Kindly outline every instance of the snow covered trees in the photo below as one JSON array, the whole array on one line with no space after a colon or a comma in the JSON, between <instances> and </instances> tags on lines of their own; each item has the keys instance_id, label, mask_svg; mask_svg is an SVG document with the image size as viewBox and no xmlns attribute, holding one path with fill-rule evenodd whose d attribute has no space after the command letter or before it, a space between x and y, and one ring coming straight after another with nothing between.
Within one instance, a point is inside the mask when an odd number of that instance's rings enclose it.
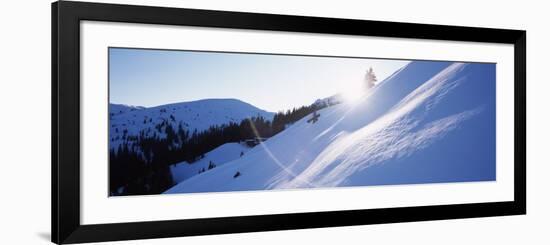
<instances>
[{"instance_id":1,"label":"snow covered trees","mask_svg":"<svg viewBox=\"0 0 550 245\"><path fill-rule=\"evenodd\" d=\"M371 66L367 71L365 76L365 80L367 89L374 87L375 83L377 80L376 76Z\"/></svg>"},{"instance_id":2,"label":"snow covered trees","mask_svg":"<svg viewBox=\"0 0 550 245\"><path fill-rule=\"evenodd\" d=\"M258 137L269 137L273 134L271 121L259 116L245 119L239 123L231 122L227 124L215 125L203 131L188 132L180 122L176 130L171 124L164 121L154 126L158 133L165 134L165 138L160 138L155 134L148 136L143 131L137 136L127 135L127 128L123 136L128 138L115 149L111 149L109 157L110 177L110 195L140 195L161 193L175 184L170 176L170 165L180 162L185 161L191 164L197 160L204 158L204 154L226 143L237 142ZM199 173L212 169L216 167L215 162L209 162L207 169L199 170Z\"/></svg>"}]
</instances>

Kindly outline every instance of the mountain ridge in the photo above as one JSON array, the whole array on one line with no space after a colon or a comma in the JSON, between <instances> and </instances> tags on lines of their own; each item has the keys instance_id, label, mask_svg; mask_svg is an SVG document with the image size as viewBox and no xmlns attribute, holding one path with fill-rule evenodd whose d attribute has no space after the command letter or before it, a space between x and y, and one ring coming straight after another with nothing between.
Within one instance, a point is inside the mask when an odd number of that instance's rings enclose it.
<instances>
[{"instance_id":1,"label":"mountain ridge","mask_svg":"<svg viewBox=\"0 0 550 245\"><path fill-rule=\"evenodd\" d=\"M270 120L273 118L274 113L263 110L243 101L236 99L202 99L202 100L174 103L150 107L140 107L115 104L110 104L110 135L110 148L115 149L121 144L128 140L128 135L131 139L142 134L146 137L151 137L156 136L163 139L166 135L165 126L169 124L172 128L176 129L181 126L184 129L192 132L196 130L200 132L207 129L211 126L226 124L231 122L238 123L243 119L260 116ZM112 110L119 110L124 107L127 109L121 113L113 113Z\"/></svg>"}]
</instances>

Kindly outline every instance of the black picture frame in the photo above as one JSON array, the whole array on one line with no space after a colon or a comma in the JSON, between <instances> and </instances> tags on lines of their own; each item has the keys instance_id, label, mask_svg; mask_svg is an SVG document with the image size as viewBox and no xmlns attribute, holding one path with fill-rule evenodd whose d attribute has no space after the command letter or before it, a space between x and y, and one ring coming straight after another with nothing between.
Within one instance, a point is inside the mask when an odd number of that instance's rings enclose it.
<instances>
[{"instance_id":1,"label":"black picture frame","mask_svg":"<svg viewBox=\"0 0 550 245\"><path fill-rule=\"evenodd\" d=\"M526 31L421 24L279 15L156 7L61 1L52 4L52 145L51 172L52 176L51 219L52 242L61 244L186 236L327 227L464 218L526 214ZM500 202L373 209L232 217L86 225L80 223L80 66L80 24L82 20L210 27L295 32L387 37L514 44L514 159L514 201Z\"/></svg>"}]
</instances>

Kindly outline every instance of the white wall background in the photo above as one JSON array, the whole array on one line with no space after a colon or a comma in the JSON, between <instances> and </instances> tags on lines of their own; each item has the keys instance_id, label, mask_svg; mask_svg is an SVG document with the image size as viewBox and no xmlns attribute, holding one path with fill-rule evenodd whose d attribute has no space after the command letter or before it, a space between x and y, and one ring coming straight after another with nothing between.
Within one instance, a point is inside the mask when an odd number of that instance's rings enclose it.
<instances>
[{"instance_id":1,"label":"white wall background","mask_svg":"<svg viewBox=\"0 0 550 245\"><path fill-rule=\"evenodd\" d=\"M114 2L253 12L289 14L379 20L520 29L527 29L528 118L527 122L528 168L528 214L523 216L471 219L317 229L208 236L109 243L116 244L292 244L300 243L347 244L550 244L550 172L548 152L550 133L549 99L550 80L547 75L550 38L548 8L544 1L493 1L465 0L452 2L432 0L400 1L395 0L369 1L268 0L264 1L244 0L169 0L157 1L135 0L119 0ZM28 0L24 1L8 1L3 4L0 18L0 85L0 188L2 195L0 205L0 244L48 244L50 235L50 19L50 1Z\"/></svg>"}]
</instances>

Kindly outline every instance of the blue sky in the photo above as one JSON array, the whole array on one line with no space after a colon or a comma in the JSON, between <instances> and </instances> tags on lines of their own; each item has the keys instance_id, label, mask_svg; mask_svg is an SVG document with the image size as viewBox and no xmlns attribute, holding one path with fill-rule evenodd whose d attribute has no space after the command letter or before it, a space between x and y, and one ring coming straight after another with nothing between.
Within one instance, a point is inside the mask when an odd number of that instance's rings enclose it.
<instances>
[{"instance_id":1,"label":"blue sky","mask_svg":"<svg viewBox=\"0 0 550 245\"><path fill-rule=\"evenodd\" d=\"M310 104L319 98L323 98L339 93L360 89L367 69L372 67L380 81L408 63L408 61L396 60L353 58L321 57L208 52L138 49L109 48L109 79L110 103L115 103L150 107L165 104L211 98L236 98L268 111L277 111Z\"/></svg>"}]
</instances>

